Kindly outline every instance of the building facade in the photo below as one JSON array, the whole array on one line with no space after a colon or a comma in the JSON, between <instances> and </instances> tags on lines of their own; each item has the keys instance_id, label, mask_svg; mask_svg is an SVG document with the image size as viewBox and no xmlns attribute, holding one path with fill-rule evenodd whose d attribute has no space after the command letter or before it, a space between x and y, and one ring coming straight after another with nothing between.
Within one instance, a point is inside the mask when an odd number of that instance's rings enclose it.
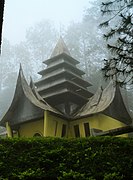
<instances>
[{"instance_id":1,"label":"building facade","mask_svg":"<svg viewBox=\"0 0 133 180\"><path fill-rule=\"evenodd\" d=\"M84 80L83 76L85 73L77 67L78 61L71 56L69 51L67 47L62 38L60 38L52 53L51 57L43 62L48 66L38 73L42 76L36 83L32 81L28 84L24 76L23 71L21 65L20 68L13 100L8 110L5 115L0 122L0 125L6 127L8 136L11 137L26 137L41 136L48 137L46 136L59 137L83 137L94 136L100 133L114 129L126 127L132 125L132 120L129 114L123 101L122 94L121 96L120 88L111 81L104 90L101 86L94 95L88 90L91 85L90 83Z\"/></svg>"}]
</instances>

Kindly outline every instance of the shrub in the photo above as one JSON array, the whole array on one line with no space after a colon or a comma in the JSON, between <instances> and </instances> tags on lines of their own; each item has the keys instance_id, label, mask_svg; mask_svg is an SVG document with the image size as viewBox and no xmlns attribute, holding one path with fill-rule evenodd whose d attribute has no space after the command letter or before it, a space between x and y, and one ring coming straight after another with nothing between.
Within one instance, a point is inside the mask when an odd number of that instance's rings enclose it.
<instances>
[{"instance_id":1,"label":"shrub","mask_svg":"<svg viewBox=\"0 0 133 180\"><path fill-rule=\"evenodd\" d=\"M89 138L66 139L64 138L32 138L28 139L24 138L12 138L0 139L0 179L54 179L63 180L67 179L86 180L98 180L96 179L110 180L133 179L133 143L133 139L127 138L105 137L91 137Z\"/></svg>"}]
</instances>

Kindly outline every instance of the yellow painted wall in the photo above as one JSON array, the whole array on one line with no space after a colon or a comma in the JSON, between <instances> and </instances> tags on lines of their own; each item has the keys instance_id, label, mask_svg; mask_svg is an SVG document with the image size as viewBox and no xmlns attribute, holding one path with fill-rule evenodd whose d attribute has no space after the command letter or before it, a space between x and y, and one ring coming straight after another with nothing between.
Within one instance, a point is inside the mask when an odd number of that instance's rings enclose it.
<instances>
[{"instance_id":1,"label":"yellow painted wall","mask_svg":"<svg viewBox=\"0 0 133 180\"><path fill-rule=\"evenodd\" d=\"M103 114L96 114L98 115L94 115L89 117L76 120L71 122L70 125L69 137L73 137L75 136L74 131L74 125L79 125L80 132L80 136L83 137L85 137L84 124L85 123L89 122L90 129L94 128L97 129L104 131L107 131L108 130L117 128L125 126L125 124L120 122L120 121L114 119L110 117ZM122 136L126 136L128 135L124 135Z\"/></svg>"},{"instance_id":2,"label":"yellow painted wall","mask_svg":"<svg viewBox=\"0 0 133 180\"><path fill-rule=\"evenodd\" d=\"M44 132L43 125L43 119L41 120L39 120L27 123L20 125L19 132L20 137L33 137L35 133L39 133L43 135L43 130Z\"/></svg>"},{"instance_id":3,"label":"yellow painted wall","mask_svg":"<svg viewBox=\"0 0 133 180\"><path fill-rule=\"evenodd\" d=\"M63 124L65 124L67 128L66 133L66 137L75 137L74 127L75 125L79 125L80 137L85 137L84 123L89 123L90 129L94 128L97 129L105 131L125 126L125 124L121 123L121 122L103 114L99 114L84 118L71 121L65 120L57 116L50 112L46 111L44 113L44 120L39 120L32 122L26 123L21 125L19 131L20 137L33 137L35 133L40 133L44 136L61 137L62 133L62 128ZM128 135L124 135L122 136L126 136Z\"/></svg>"},{"instance_id":4,"label":"yellow painted wall","mask_svg":"<svg viewBox=\"0 0 133 180\"><path fill-rule=\"evenodd\" d=\"M21 125L20 124L19 133L20 137L33 137L35 133L40 133L44 136L46 137L51 136L61 137L62 131L62 127L64 123L67 127L67 131L68 129L68 125L67 121L60 118L61 117L56 116L52 113L51 113L47 111L46 110L44 113L44 120L38 120L33 122L25 123ZM47 118L46 116L45 118L46 114L45 112L47 112ZM66 131L66 135L67 137L67 133Z\"/></svg>"},{"instance_id":5,"label":"yellow painted wall","mask_svg":"<svg viewBox=\"0 0 133 180\"><path fill-rule=\"evenodd\" d=\"M44 125L45 133L44 131L44 136L52 136L61 137L62 131L62 126L64 123L67 127L67 131L68 131L68 124L67 120L63 120L63 119L59 117L54 115L53 113L47 111L47 116L44 112L44 121L45 121ZM67 135L67 134L66 132L66 137Z\"/></svg>"},{"instance_id":6,"label":"yellow painted wall","mask_svg":"<svg viewBox=\"0 0 133 180\"><path fill-rule=\"evenodd\" d=\"M12 134L12 130L9 124L9 122L6 122L6 127L7 133L7 137L12 137L13 133Z\"/></svg>"},{"instance_id":7,"label":"yellow painted wall","mask_svg":"<svg viewBox=\"0 0 133 180\"><path fill-rule=\"evenodd\" d=\"M90 127L90 129L95 128L95 129L99 129L103 131L107 131L108 130L117 128L125 126L125 124L120 122L120 121L114 119L110 117L103 114L99 114L95 115L89 117L76 120L72 121L70 121L64 120L60 118L55 116L49 112L48 112L47 116L47 120L48 120L46 129L45 136L54 136L61 137L62 129L62 125L65 124L67 125L67 132L66 137L75 137L74 129L74 125L79 125L80 137L85 137L84 124L88 122ZM122 136L126 136L128 135L124 135Z\"/></svg>"}]
</instances>

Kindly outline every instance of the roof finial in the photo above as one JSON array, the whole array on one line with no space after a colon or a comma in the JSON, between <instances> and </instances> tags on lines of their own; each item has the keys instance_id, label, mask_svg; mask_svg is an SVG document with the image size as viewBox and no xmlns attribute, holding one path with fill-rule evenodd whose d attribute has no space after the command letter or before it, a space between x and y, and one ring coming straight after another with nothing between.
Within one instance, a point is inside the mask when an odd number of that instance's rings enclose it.
<instances>
[{"instance_id":1,"label":"roof finial","mask_svg":"<svg viewBox=\"0 0 133 180\"><path fill-rule=\"evenodd\" d=\"M51 55L51 58L61 54L66 54L70 56L71 56L69 51L65 43L64 42L63 38L60 36L60 37Z\"/></svg>"},{"instance_id":2,"label":"roof finial","mask_svg":"<svg viewBox=\"0 0 133 180\"><path fill-rule=\"evenodd\" d=\"M59 32L61 38L62 32L61 21L60 23L60 31Z\"/></svg>"},{"instance_id":3,"label":"roof finial","mask_svg":"<svg viewBox=\"0 0 133 180\"><path fill-rule=\"evenodd\" d=\"M22 76L23 76L23 70L21 62L20 64L19 71L19 75Z\"/></svg>"},{"instance_id":4,"label":"roof finial","mask_svg":"<svg viewBox=\"0 0 133 180\"><path fill-rule=\"evenodd\" d=\"M20 62L20 68L18 69L22 70L22 64Z\"/></svg>"}]
</instances>

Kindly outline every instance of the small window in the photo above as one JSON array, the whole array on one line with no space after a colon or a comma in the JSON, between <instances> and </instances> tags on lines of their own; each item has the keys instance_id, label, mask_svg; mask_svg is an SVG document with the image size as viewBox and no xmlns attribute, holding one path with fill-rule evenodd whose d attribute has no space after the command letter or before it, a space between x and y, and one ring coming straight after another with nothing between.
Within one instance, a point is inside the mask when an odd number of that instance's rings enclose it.
<instances>
[{"instance_id":1,"label":"small window","mask_svg":"<svg viewBox=\"0 0 133 180\"><path fill-rule=\"evenodd\" d=\"M65 137L66 135L66 125L64 123L62 126L62 133L61 137Z\"/></svg>"},{"instance_id":2,"label":"small window","mask_svg":"<svg viewBox=\"0 0 133 180\"><path fill-rule=\"evenodd\" d=\"M85 136L87 137L90 136L90 130L89 123L84 123Z\"/></svg>"},{"instance_id":3,"label":"small window","mask_svg":"<svg viewBox=\"0 0 133 180\"><path fill-rule=\"evenodd\" d=\"M55 129L55 135L54 133L55 137L57 133L58 122L56 120Z\"/></svg>"},{"instance_id":4,"label":"small window","mask_svg":"<svg viewBox=\"0 0 133 180\"><path fill-rule=\"evenodd\" d=\"M75 137L80 137L79 125L75 125L74 127Z\"/></svg>"},{"instance_id":5,"label":"small window","mask_svg":"<svg viewBox=\"0 0 133 180\"><path fill-rule=\"evenodd\" d=\"M40 137L43 136L39 133L35 133L33 137Z\"/></svg>"}]
</instances>

